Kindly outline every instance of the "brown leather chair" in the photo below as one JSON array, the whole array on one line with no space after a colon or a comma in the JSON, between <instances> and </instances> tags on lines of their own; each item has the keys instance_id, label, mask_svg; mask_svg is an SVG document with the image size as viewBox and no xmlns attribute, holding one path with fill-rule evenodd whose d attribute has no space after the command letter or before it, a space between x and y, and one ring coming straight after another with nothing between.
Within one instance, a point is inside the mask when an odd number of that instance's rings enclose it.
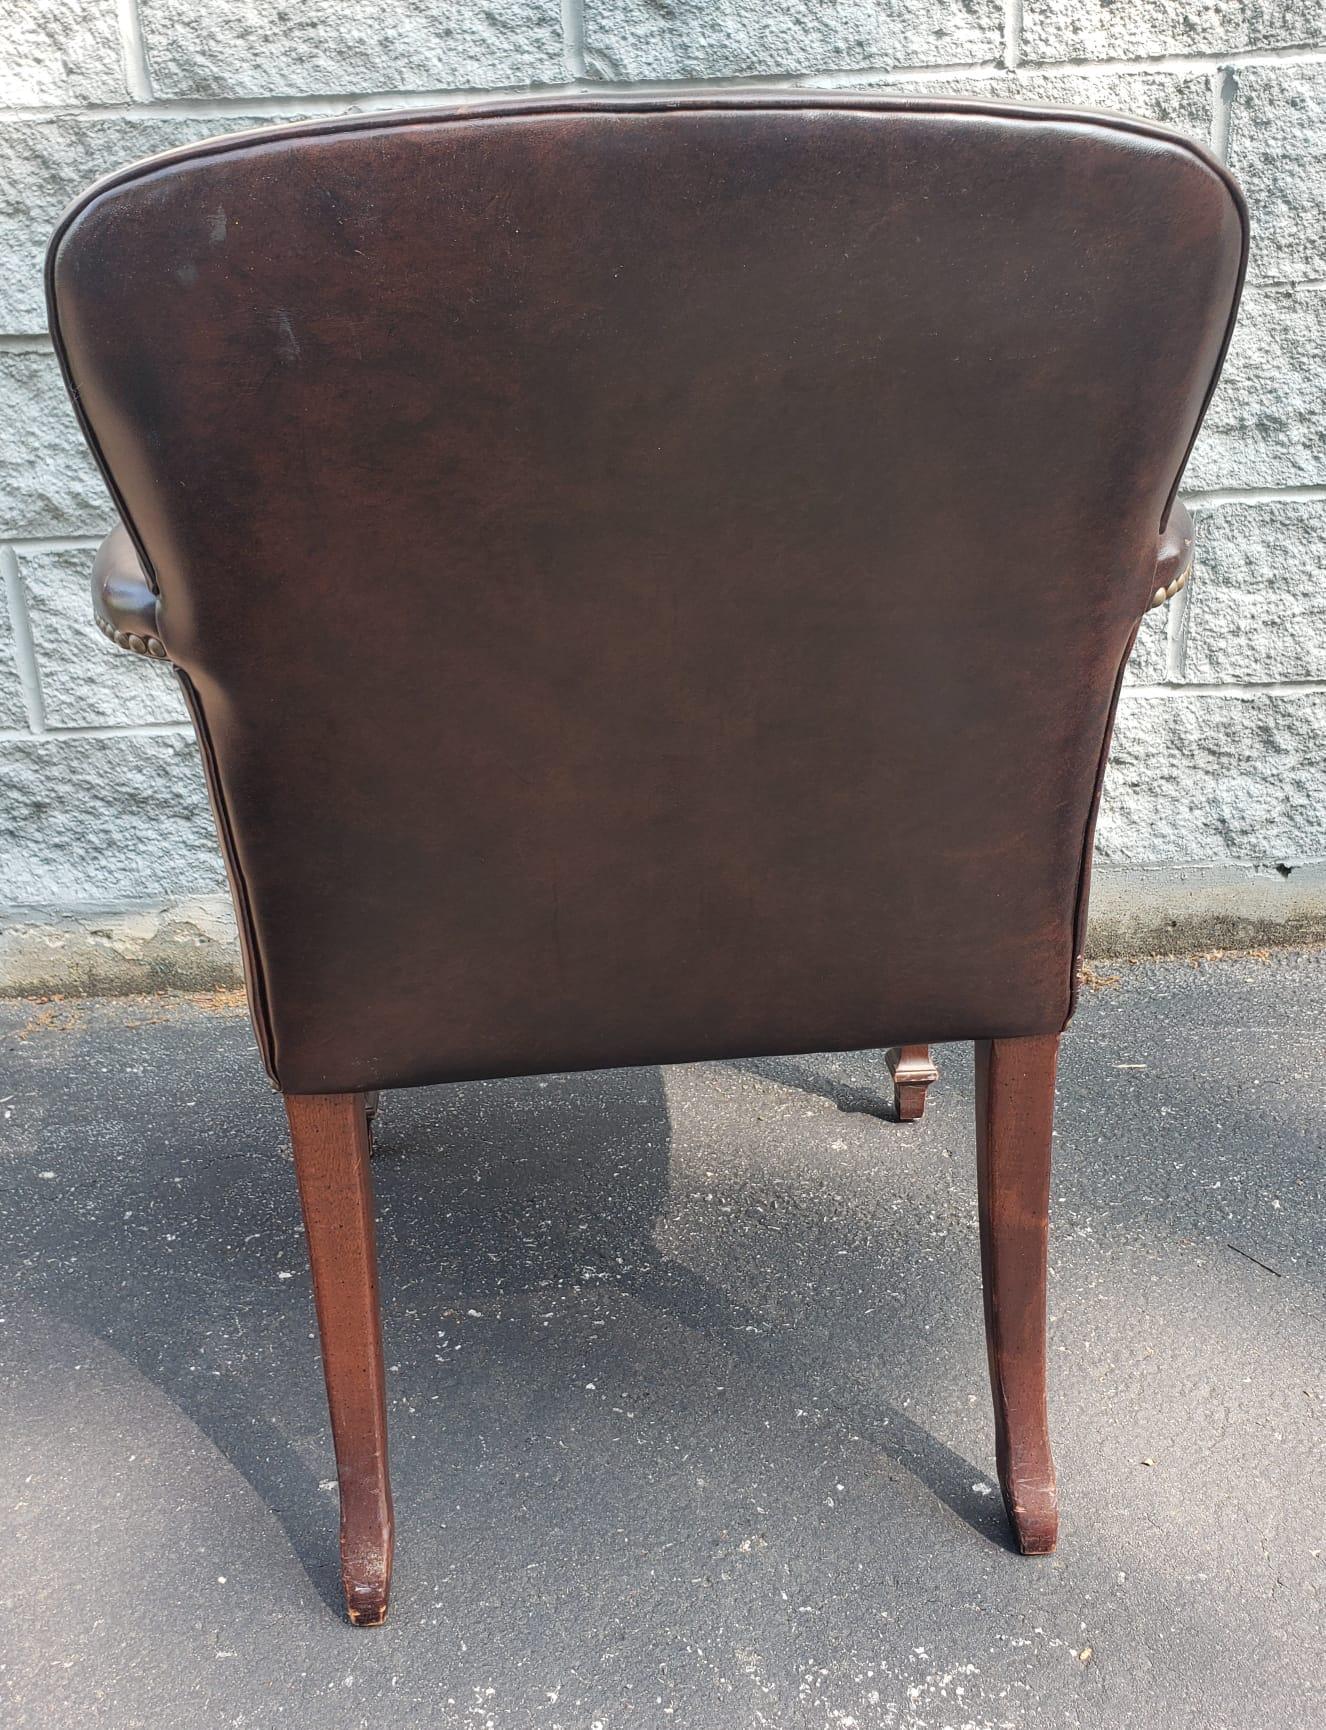
<instances>
[{"instance_id":1,"label":"brown leather chair","mask_svg":"<svg viewBox=\"0 0 1326 1730\"><path fill-rule=\"evenodd\" d=\"M1000 1481L1019 1545L1040 1554L1056 1542L1056 1496L1045 1409L1045 1280L1050 1142L1058 1039L1073 1010L1096 810L1121 674L1145 609L1185 579L1192 529L1174 494L1233 325L1247 242L1244 202L1225 168L1191 142L1139 121L949 101L765 94L606 99L578 97L335 120L212 141L139 164L91 189L62 220L48 258L52 328L72 398L123 519L96 565L97 613L117 642L175 664L195 721L236 906L257 1043L289 1113L311 1257L341 1489L343 1578L353 1621L383 1620L393 1546L365 1112L377 1089L479 1077L906 1044L897 1077L911 1116L930 1074L924 1041L975 1040L981 1236Z\"/></svg>"}]
</instances>

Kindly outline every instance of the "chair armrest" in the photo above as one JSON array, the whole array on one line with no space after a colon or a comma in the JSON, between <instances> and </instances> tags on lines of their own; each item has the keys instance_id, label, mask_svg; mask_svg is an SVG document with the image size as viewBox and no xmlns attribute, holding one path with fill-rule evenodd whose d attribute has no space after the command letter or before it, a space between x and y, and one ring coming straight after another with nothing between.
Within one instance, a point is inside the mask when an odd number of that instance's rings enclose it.
<instances>
[{"instance_id":1,"label":"chair armrest","mask_svg":"<svg viewBox=\"0 0 1326 1730\"><path fill-rule=\"evenodd\" d=\"M117 525L100 547L94 561L91 586L95 621L105 636L125 650L163 660L169 657L158 632L157 599L149 585L130 537L122 525ZM1184 504L1175 500L1165 532L1159 542L1155 577L1157 585L1149 607L1163 605L1186 584L1191 574L1194 550L1194 525Z\"/></svg>"},{"instance_id":2,"label":"chair armrest","mask_svg":"<svg viewBox=\"0 0 1326 1730\"><path fill-rule=\"evenodd\" d=\"M1194 545L1194 526L1190 515L1184 505L1176 500L1172 507L1167 526L1159 542L1155 576L1156 586L1148 610L1163 604L1186 585L1193 567Z\"/></svg>"},{"instance_id":3,"label":"chair armrest","mask_svg":"<svg viewBox=\"0 0 1326 1730\"><path fill-rule=\"evenodd\" d=\"M157 599L142 568L135 547L123 525L118 525L103 542L94 561L91 584L94 618L99 629L119 647L160 660L169 659L159 633Z\"/></svg>"}]
</instances>

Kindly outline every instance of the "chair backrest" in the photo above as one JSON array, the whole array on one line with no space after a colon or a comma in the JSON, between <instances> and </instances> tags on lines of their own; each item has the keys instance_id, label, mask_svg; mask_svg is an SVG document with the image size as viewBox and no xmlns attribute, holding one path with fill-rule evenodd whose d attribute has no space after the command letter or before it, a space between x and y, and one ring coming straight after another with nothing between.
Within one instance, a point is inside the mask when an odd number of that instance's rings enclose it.
<instances>
[{"instance_id":1,"label":"chair backrest","mask_svg":"<svg viewBox=\"0 0 1326 1730\"><path fill-rule=\"evenodd\" d=\"M255 1018L271 1074L295 1093L624 1063L1058 1031L1070 1014L1096 800L1121 669L1154 585L1157 541L1229 335L1246 246L1246 214L1229 175L1197 146L1147 124L1080 114L817 93L787 97L572 99L336 120L201 144L120 173L79 200L52 242L49 277L55 338L80 415L160 600L161 635L191 694L246 943Z\"/></svg>"}]
</instances>

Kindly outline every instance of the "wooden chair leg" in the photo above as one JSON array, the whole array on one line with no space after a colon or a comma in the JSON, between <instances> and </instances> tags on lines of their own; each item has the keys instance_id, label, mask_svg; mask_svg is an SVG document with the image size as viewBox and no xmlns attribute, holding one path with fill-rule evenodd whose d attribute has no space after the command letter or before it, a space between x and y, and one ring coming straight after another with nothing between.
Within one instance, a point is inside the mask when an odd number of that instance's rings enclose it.
<instances>
[{"instance_id":1,"label":"wooden chair leg","mask_svg":"<svg viewBox=\"0 0 1326 1730\"><path fill-rule=\"evenodd\" d=\"M886 1052L886 1061L894 1081L894 1099L897 1118L902 1122L918 1121L922 1116L928 1088L938 1079L938 1071L931 1059L929 1045L913 1044L891 1049Z\"/></svg>"},{"instance_id":2,"label":"wooden chair leg","mask_svg":"<svg viewBox=\"0 0 1326 1730\"><path fill-rule=\"evenodd\" d=\"M393 1514L387 1463L386 1411L369 1160L368 1120L361 1094L285 1095L308 1245L340 1490L342 1575L349 1620L360 1626L379 1625L386 1617L393 1553Z\"/></svg>"},{"instance_id":3,"label":"wooden chair leg","mask_svg":"<svg viewBox=\"0 0 1326 1730\"><path fill-rule=\"evenodd\" d=\"M988 1358L994 1402L998 1474L1008 1515L1021 1552L1036 1555L1054 1551L1058 1521L1055 1471L1049 1441L1046 1390L1046 1286L1051 1149L1058 1036L989 1040L976 1043L977 1150L981 1249Z\"/></svg>"}]
</instances>

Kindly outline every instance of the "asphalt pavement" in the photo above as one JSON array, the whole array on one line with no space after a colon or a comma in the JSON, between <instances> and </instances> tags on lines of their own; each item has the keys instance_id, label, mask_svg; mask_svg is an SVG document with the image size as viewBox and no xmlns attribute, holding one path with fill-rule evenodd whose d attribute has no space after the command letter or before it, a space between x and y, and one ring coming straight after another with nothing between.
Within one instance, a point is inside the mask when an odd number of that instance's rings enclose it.
<instances>
[{"instance_id":1,"label":"asphalt pavement","mask_svg":"<svg viewBox=\"0 0 1326 1730\"><path fill-rule=\"evenodd\" d=\"M1326 954L1097 965L1061 1058L1052 1237L1052 1414L1063 1514L1058 1555L1033 1562L1010 1553L996 1486L980 1313L970 1048L936 1047L941 1076L920 1126L892 1123L881 1053L488 1082L386 1095L375 1164L397 1524L393 1612L384 1630L354 1631L340 1616L333 1467L286 1127L235 996L0 1003L0 1720L11 1730L436 1727L440 1730L1025 1730L1321 1730L1326 1700Z\"/></svg>"}]
</instances>

